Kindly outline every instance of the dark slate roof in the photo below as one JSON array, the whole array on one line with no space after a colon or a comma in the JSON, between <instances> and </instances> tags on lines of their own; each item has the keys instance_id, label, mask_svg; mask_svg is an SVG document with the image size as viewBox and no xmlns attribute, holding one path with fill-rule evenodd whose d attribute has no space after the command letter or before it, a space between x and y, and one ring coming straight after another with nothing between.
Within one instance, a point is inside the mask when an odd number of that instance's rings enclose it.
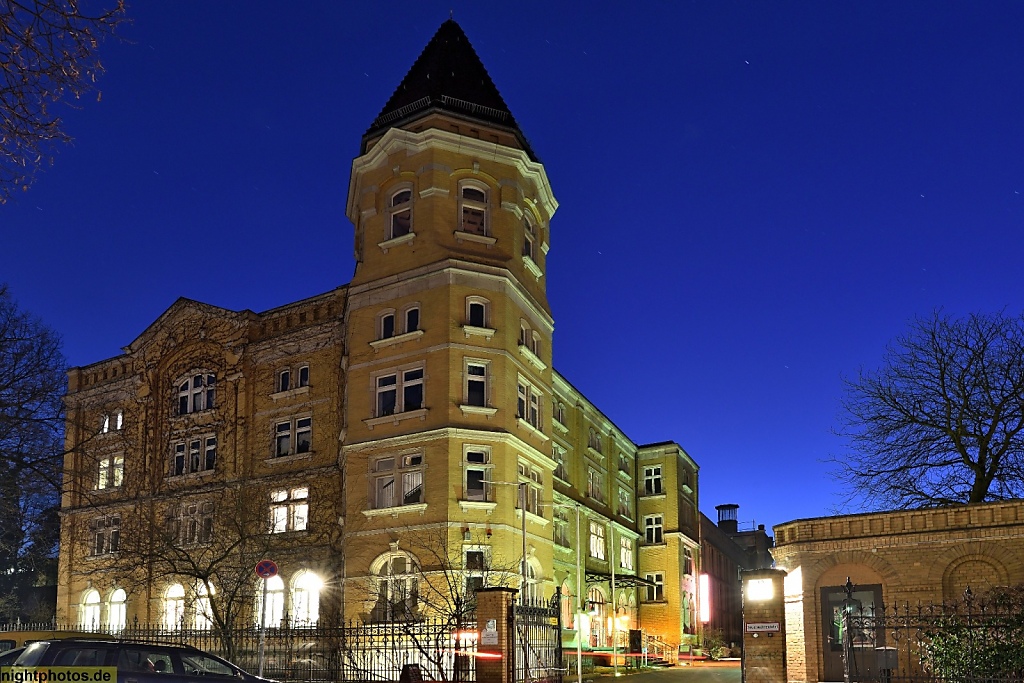
<instances>
[{"instance_id":1,"label":"dark slate roof","mask_svg":"<svg viewBox=\"0 0 1024 683\"><path fill-rule=\"evenodd\" d=\"M364 141L392 127L418 117L429 110L441 110L466 118L503 128L515 134L531 158L536 158L509 109L462 29L454 20L450 19L442 24L365 134Z\"/></svg>"}]
</instances>

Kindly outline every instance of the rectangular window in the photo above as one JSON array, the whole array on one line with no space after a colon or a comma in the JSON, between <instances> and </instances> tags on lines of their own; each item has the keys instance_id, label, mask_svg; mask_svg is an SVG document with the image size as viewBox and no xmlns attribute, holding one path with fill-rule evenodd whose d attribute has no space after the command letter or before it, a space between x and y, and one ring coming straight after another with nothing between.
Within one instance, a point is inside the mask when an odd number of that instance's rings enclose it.
<instances>
[{"instance_id":1,"label":"rectangular window","mask_svg":"<svg viewBox=\"0 0 1024 683\"><path fill-rule=\"evenodd\" d=\"M660 572L655 573L646 573L645 578L651 585L646 585L646 601L664 601L664 574Z\"/></svg>"},{"instance_id":2,"label":"rectangular window","mask_svg":"<svg viewBox=\"0 0 1024 683\"><path fill-rule=\"evenodd\" d=\"M605 502L604 493L604 474L593 468L588 468L588 484L587 493L589 497L600 502Z\"/></svg>"},{"instance_id":3,"label":"rectangular window","mask_svg":"<svg viewBox=\"0 0 1024 683\"><path fill-rule=\"evenodd\" d=\"M281 533L306 530L308 523L308 487L299 487L291 489L280 489L271 492L270 521L270 533Z\"/></svg>"},{"instance_id":4,"label":"rectangular window","mask_svg":"<svg viewBox=\"0 0 1024 683\"><path fill-rule=\"evenodd\" d=\"M618 514L629 519L633 519L633 504L631 492L627 489L619 487L618 492L618 506L617 510Z\"/></svg>"},{"instance_id":5,"label":"rectangular window","mask_svg":"<svg viewBox=\"0 0 1024 683\"><path fill-rule=\"evenodd\" d=\"M516 508L521 510L525 499L525 508L527 512L540 516L541 512L542 483L543 479L540 471L524 463L519 463L518 467L519 483Z\"/></svg>"},{"instance_id":6,"label":"rectangular window","mask_svg":"<svg viewBox=\"0 0 1024 683\"><path fill-rule=\"evenodd\" d=\"M393 313L388 313L381 316L380 321L380 339L387 339L395 336L395 317Z\"/></svg>"},{"instance_id":7,"label":"rectangular window","mask_svg":"<svg viewBox=\"0 0 1024 683\"><path fill-rule=\"evenodd\" d=\"M407 412L421 409L423 405L424 388L423 386L424 372L423 368L415 368L396 373L378 376L376 380L376 412L375 417L381 417L403 412Z\"/></svg>"},{"instance_id":8,"label":"rectangular window","mask_svg":"<svg viewBox=\"0 0 1024 683\"><path fill-rule=\"evenodd\" d=\"M282 457L296 454L307 453L311 451L311 417L303 417L277 423L275 431L275 457Z\"/></svg>"},{"instance_id":9,"label":"rectangular window","mask_svg":"<svg viewBox=\"0 0 1024 683\"><path fill-rule=\"evenodd\" d=\"M92 555L101 555L119 552L120 530L120 519L118 515L95 518L90 524Z\"/></svg>"},{"instance_id":10,"label":"rectangular window","mask_svg":"<svg viewBox=\"0 0 1024 683\"><path fill-rule=\"evenodd\" d=\"M554 511L554 542L558 545L566 548L570 547L569 520L569 510L562 507L556 507Z\"/></svg>"},{"instance_id":11,"label":"rectangular window","mask_svg":"<svg viewBox=\"0 0 1024 683\"><path fill-rule=\"evenodd\" d=\"M606 557L605 526L597 522L590 522L589 528L590 532L590 542L589 546L590 552L590 556L596 559L604 560Z\"/></svg>"},{"instance_id":12,"label":"rectangular window","mask_svg":"<svg viewBox=\"0 0 1024 683\"><path fill-rule=\"evenodd\" d=\"M406 310L405 315L405 334L419 330L420 312L419 307L413 307Z\"/></svg>"},{"instance_id":13,"label":"rectangular window","mask_svg":"<svg viewBox=\"0 0 1024 683\"><path fill-rule=\"evenodd\" d=\"M622 537L620 540L620 566L625 569L632 570L633 568L633 542L631 538Z\"/></svg>"},{"instance_id":14,"label":"rectangular window","mask_svg":"<svg viewBox=\"0 0 1024 683\"><path fill-rule=\"evenodd\" d=\"M197 374L180 383L178 387L178 414L183 415L215 408L215 395L216 379L214 374Z\"/></svg>"},{"instance_id":15,"label":"rectangular window","mask_svg":"<svg viewBox=\"0 0 1024 683\"><path fill-rule=\"evenodd\" d=\"M465 457L466 464L465 489L466 500L483 502L490 500L488 482L489 464L489 453L485 450L474 450L466 450Z\"/></svg>"},{"instance_id":16,"label":"rectangular window","mask_svg":"<svg viewBox=\"0 0 1024 683\"><path fill-rule=\"evenodd\" d=\"M169 538L176 546L183 547L211 543L213 534L214 505L211 501L201 503L183 504L174 508L169 512L166 525Z\"/></svg>"},{"instance_id":17,"label":"rectangular window","mask_svg":"<svg viewBox=\"0 0 1024 683\"><path fill-rule=\"evenodd\" d=\"M309 386L309 366L302 366L299 368L298 379L298 387L304 387Z\"/></svg>"},{"instance_id":18,"label":"rectangular window","mask_svg":"<svg viewBox=\"0 0 1024 683\"><path fill-rule=\"evenodd\" d=\"M291 387L291 371L287 369L281 371L278 376L278 392L288 391Z\"/></svg>"},{"instance_id":19,"label":"rectangular window","mask_svg":"<svg viewBox=\"0 0 1024 683\"><path fill-rule=\"evenodd\" d=\"M648 466L644 467L644 489L645 495L654 495L663 493L662 482L662 469L660 465L655 466Z\"/></svg>"},{"instance_id":20,"label":"rectangular window","mask_svg":"<svg viewBox=\"0 0 1024 683\"><path fill-rule=\"evenodd\" d=\"M486 399L487 369L486 364L474 362L468 362L466 366L466 404L471 406L486 407L487 403Z\"/></svg>"},{"instance_id":21,"label":"rectangular window","mask_svg":"<svg viewBox=\"0 0 1024 683\"><path fill-rule=\"evenodd\" d=\"M630 462L628 456L623 452L619 452L618 463L618 467L620 472L628 473L631 471Z\"/></svg>"},{"instance_id":22,"label":"rectangular window","mask_svg":"<svg viewBox=\"0 0 1024 683\"><path fill-rule=\"evenodd\" d=\"M553 444L553 458L556 463L556 467L554 471L554 476L564 481L569 482L568 467L568 456L566 450L557 444Z\"/></svg>"},{"instance_id":23,"label":"rectangular window","mask_svg":"<svg viewBox=\"0 0 1024 683\"><path fill-rule=\"evenodd\" d=\"M119 455L102 458L99 463L96 488L101 490L109 488L114 488L119 487L123 484L124 468L124 457Z\"/></svg>"},{"instance_id":24,"label":"rectangular window","mask_svg":"<svg viewBox=\"0 0 1024 683\"><path fill-rule=\"evenodd\" d=\"M644 517L644 524L645 542L649 544L659 544L663 543L663 515L649 515Z\"/></svg>"},{"instance_id":25,"label":"rectangular window","mask_svg":"<svg viewBox=\"0 0 1024 683\"><path fill-rule=\"evenodd\" d=\"M684 548L684 562L683 571L684 575L693 575L694 572L693 567L693 562L692 551L688 548Z\"/></svg>"},{"instance_id":26,"label":"rectangular window","mask_svg":"<svg viewBox=\"0 0 1024 683\"><path fill-rule=\"evenodd\" d=\"M216 468L217 446L217 437L213 435L206 435L176 442L172 444L172 459L171 468L172 476L178 476L212 470Z\"/></svg>"},{"instance_id":27,"label":"rectangular window","mask_svg":"<svg viewBox=\"0 0 1024 683\"><path fill-rule=\"evenodd\" d=\"M468 304L468 324L474 327L485 328L487 324L486 313L486 304L481 301L470 301Z\"/></svg>"},{"instance_id":28,"label":"rectangular window","mask_svg":"<svg viewBox=\"0 0 1024 683\"><path fill-rule=\"evenodd\" d=\"M373 481L374 507L377 509L423 503L423 458L419 453L401 456L388 456L379 458L374 461L371 476Z\"/></svg>"},{"instance_id":29,"label":"rectangular window","mask_svg":"<svg viewBox=\"0 0 1024 683\"><path fill-rule=\"evenodd\" d=\"M529 384L521 380L518 384L517 413L517 417L526 421L535 428L541 429L540 408L540 395L539 391Z\"/></svg>"}]
</instances>

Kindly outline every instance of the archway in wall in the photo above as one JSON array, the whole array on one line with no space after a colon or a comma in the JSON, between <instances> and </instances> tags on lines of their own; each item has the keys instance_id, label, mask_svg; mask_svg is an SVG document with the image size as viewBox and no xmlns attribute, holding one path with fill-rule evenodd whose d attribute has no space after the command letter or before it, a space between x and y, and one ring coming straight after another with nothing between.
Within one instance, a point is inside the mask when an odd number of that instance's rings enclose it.
<instances>
[{"instance_id":1,"label":"archway in wall","mask_svg":"<svg viewBox=\"0 0 1024 683\"><path fill-rule=\"evenodd\" d=\"M876 570L864 564L854 563L840 563L823 572L816 583L819 644L821 655L820 680L837 681L844 679L843 654L843 641L844 637L842 616L845 609L870 617L883 606L883 578ZM850 635L853 647L865 650L860 660L866 661L875 655L866 650L884 646L885 642L879 642L879 637L884 640L884 634L855 633ZM848 595L846 585L848 578L853 585L853 593Z\"/></svg>"}]
</instances>

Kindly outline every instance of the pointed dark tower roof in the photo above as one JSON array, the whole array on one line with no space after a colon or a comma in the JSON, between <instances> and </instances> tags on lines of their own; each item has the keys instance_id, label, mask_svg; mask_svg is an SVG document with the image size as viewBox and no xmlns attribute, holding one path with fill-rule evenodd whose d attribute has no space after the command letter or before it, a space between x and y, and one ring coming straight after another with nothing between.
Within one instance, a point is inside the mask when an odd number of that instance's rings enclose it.
<instances>
[{"instance_id":1,"label":"pointed dark tower roof","mask_svg":"<svg viewBox=\"0 0 1024 683\"><path fill-rule=\"evenodd\" d=\"M397 127L432 110L446 112L462 118L507 130L515 135L531 159L537 159L521 130L462 29L452 18L442 24L363 137L363 152L368 140L379 135L391 127Z\"/></svg>"}]
</instances>

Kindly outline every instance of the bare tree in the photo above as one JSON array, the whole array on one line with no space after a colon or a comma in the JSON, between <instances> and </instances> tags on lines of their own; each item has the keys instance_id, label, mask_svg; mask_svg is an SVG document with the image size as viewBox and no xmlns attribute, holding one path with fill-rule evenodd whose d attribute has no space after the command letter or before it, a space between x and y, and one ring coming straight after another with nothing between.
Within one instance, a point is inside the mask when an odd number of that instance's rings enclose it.
<instances>
[{"instance_id":1,"label":"bare tree","mask_svg":"<svg viewBox=\"0 0 1024 683\"><path fill-rule=\"evenodd\" d=\"M124 5L122 0L112 9L90 14L84 12L76 0L0 0L0 203L4 203L17 188L27 189L39 167L53 159L54 143L70 141L59 116L51 112L51 106L68 98L78 99L90 91L103 68L96 54L99 40L110 33L123 17Z\"/></svg>"},{"instance_id":2,"label":"bare tree","mask_svg":"<svg viewBox=\"0 0 1024 683\"><path fill-rule=\"evenodd\" d=\"M4 519L0 533L0 594L7 596L8 611L17 611L21 596L28 587L34 585L39 571L53 572L57 541L56 510L59 504L63 414L62 398L66 384L65 362L61 353L59 336L40 321L18 307L5 285L0 284L0 519Z\"/></svg>"},{"instance_id":3,"label":"bare tree","mask_svg":"<svg viewBox=\"0 0 1024 683\"><path fill-rule=\"evenodd\" d=\"M929 506L974 503L1020 497L1024 489L1024 318L997 314L973 314L960 320L937 312L930 317L914 320L908 332L891 344L880 369L846 380L845 415L841 435L847 438L853 452L832 461L839 465L835 476L850 486L851 498L862 496L868 508Z\"/></svg>"}]
</instances>

